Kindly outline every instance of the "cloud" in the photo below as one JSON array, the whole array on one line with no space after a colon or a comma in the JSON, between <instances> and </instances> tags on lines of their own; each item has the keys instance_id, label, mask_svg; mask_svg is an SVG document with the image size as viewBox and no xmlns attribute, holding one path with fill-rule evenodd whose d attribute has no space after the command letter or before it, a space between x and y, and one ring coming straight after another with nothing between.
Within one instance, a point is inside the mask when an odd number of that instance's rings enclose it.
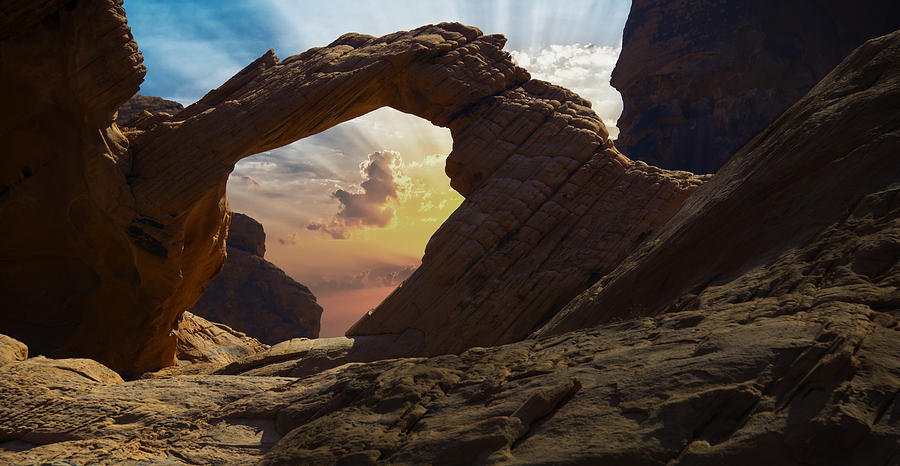
<instances>
[{"instance_id":1,"label":"cloud","mask_svg":"<svg viewBox=\"0 0 900 466\"><path fill-rule=\"evenodd\" d=\"M533 78L547 81L567 88L575 92L592 103L592 108L608 127L612 138L616 138L619 130L614 126L622 111L623 105L620 93L609 84L611 74L622 48L605 46L572 44L570 45L552 45L529 51L518 51L514 50L510 52L515 62L529 71Z\"/></svg>"},{"instance_id":2,"label":"cloud","mask_svg":"<svg viewBox=\"0 0 900 466\"><path fill-rule=\"evenodd\" d=\"M351 229L362 226L387 227L396 213L393 203L411 182L402 170L403 163L399 152L383 150L371 153L359 166L363 181L358 189L351 191L340 188L332 192L332 198L339 202L338 212L326 222L309 222L305 229L326 233L337 239L348 239Z\"/></svg>"},{"instance_id":3,"label":"cloud","mask_svg":"<svg viewBox=\"0 0 900 466\"><path fill-rule=\"evenodd\" d=\"M292 232L291 234L281 237L278 240L280 244L284 245L293 246L297 245L298 241L297 234Z\"/></svg>"},{"instance_id":4,"label":"cloud","mask_svg":"<svg viewBox=\"0 0 900 466\"><path fill-rule=\"evenodd\" d=\"M355 274L327 277L323 277L312 281L307 285L317 294L368 288L389 287L396 287L412 274L416 270L417 265L382 264Z\"/></svg>"}]
</instances>

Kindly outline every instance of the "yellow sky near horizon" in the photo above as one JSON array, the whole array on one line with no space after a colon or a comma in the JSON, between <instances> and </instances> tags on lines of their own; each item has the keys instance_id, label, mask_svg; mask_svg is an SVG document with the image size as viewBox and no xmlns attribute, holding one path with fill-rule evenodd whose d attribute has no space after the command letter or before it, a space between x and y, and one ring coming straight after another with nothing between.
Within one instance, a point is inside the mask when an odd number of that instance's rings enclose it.
<instances>
[{"instance_id":1,"label":"yellow sky near horizon","mask_svg":"<svg viewBox=\"0 0 900 466\"><path fill-rule=\"evenodd\" d=\"M449 186L449 179L444 172L445 160L453 145L448 129L435 127L423 119L388 108L384 108L278 150L251 157L238 164L227 185L231 210L248 214L262 223L267 233L267 259L284 270L291 277L310 288L324 307L322 336L339 336L364 313L374 307L419 265L426 243L441 224L464 199ZM396 188L395 195L373 207L383 212L385 208L393 212L386 226L353 224L346 227L347 239L338 239L323 231L309 230L308 225L333 223L343 204L332 195L339 189L357 195L365 192L366 167L374 153L385 153L394 163L386 168L390 184Z\"/></svg>"}]
</instances>

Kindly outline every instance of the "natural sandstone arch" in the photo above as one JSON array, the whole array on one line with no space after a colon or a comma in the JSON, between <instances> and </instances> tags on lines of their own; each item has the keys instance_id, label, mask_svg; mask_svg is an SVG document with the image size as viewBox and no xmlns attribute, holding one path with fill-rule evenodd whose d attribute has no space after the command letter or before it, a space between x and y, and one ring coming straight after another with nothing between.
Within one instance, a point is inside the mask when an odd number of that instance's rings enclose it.
<instances>
[{"instance_id":1,"label":"natural sandstone arch","mask_svg":"<svg viewBox=\"0 0 900 466\"><path fill-rule=\"evenodd\" d=\"M449 128L455 142L446 167L452 186L467 199L430 240L421 268L381 306L354 326L351 335L415 332L425 336L415 353L434 354L521 339L552 316L554 312L618 263L640 240L671 216L702 179L684 172L669 172L630 161L613 148L604 125L582 98L560 87L533 80L501 50L505 38L458 24L439 24L380 38L348 33L326 47L312 49L279 62L271 50L201 100L173 116L157 115L140 120L121 137L110 116L129 94L125 92L93 103L101 117L78 119L78 105L63 123L100 139L88 148L70 138L82 151L77 168L91 180L76 190L88 203L76 220L59 211L48 215L38 225L61 219L98 233L117 250L98 256L96 240L75 235L57 254L77 257L80 269L97 275L83 290L50 289L65 304L72 326L50 350L93 357L128 375L174 363L174 336L170 332L179 315L193 304L222 265L228 216L225 182L236 160L286 144L385 105ZM141 74L136 45L130 40L100 54L130 87ZM125 27L123 13L114 0L84 6L80 2L70 11L55 3L63 25L74 15L94 15L114 29ZM5 51L24 49L42 33L43 23L4 42ZM20 301L37 314L53 312L24 294ZM5 277L4 289L16 294L16 281L40 277ZM71 80L85 81L78 68L59 71ZM25 320L21 323L34 334L41 324ZM0 207L5 216L13 204L6 200ZM83 42L84 30L70 32ZM1 260L16 255L3 249ZM58 101L39 101L50 109ZM27 237L15 246L29 248ZM60 92L74 94L62 84Z\"/></svg>"},{"instance_id":2,"label":"natural sandstone arch","mask_svg":"<svg viewBox=\"0 0 900 466\"><path fill-rule=\"evenodd\" d=\"M190 133L194 146L209 147L217 140L216 153L194 153L202 168L189 183L190 191L161 189L149 183L134 185L138 202L172 191L185 201L199 198L208 172L224 178L238 158L285 144L387 105L449 128L455 144L446 164L452 187L468 198L431 239L422 267L372 314L365 317L349 331L350 335L401 333L411 328L423 331L425 354L459 351L471 346L504 343L523 338L572 298L619 262L634 244L668 218L699 181L689 174L666 172L631 162L611 148L606 128L584 100L567 90L529 78L502 50L503 36L482 36L479 30L457 24L443 24L377 38L349 33L323 49L315 49L279 63L270 51L225 84L165 123L132 138L135 154L155 161L145 169L138 162L135 172L151 181L177 163L166 142ZM227 121L254 121L236 136ZM235 150L223 151L222 140L233 140Z\"/></svg>"}]
</instances>

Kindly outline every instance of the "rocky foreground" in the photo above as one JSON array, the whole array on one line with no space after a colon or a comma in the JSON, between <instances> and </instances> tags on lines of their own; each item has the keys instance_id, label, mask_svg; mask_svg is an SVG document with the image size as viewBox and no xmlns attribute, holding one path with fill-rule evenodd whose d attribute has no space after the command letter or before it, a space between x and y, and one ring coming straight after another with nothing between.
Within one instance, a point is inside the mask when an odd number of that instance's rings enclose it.
<instances>
[{"instance_id":1,"label":"rocky foreground","mask_svg":"<svg viewBox=\"0 0 900 466\"><path fill-rule=\"evenodd\" d=\"M18 3L3 6L6 14L39 30L0 24L0 57L4 60L44 41L97 51L82 43L53 37L86 32L65 27L94 16L112 37L109 59L124 74L106 73L82 81L85 101L46 97L30 107L10 93L11 108L27 110L22 122L60 119L59 136L89 138L68 158L29 140L28 128L3 119L17 176L0 197L0 214L30 213L20 225L0 225L5 268L1 283L10 303L35 312L22 317L5 310L3 327L30 341L0 335L0 461L14 464L156 462L174 464L424 464L748 464L900 465L900 106L900 31L868 41L744 147L711 179L649 167L619 154L584 101L564 89L529 79L500 49L504 40L455 23L431 26L378 38L347 34L330 46L279 61L269 53L196 104L170 116L143 114L123 135L112 122L114 106L126 101L129 87L90 87L120 77L129 85L139 57L124 29L124 14L115 2L47 3L30 9ZM447 172L467 200L433 239L421 270L345 338L290 340L268 347L234 329L182 312L221 264L229 216L220 177L238 158L387 103L452 127L455 144ZM256 129L221 127L228 117L248 114L273 94L284 113L308 111L315 116L275 125L279 112L260 117ZM55 242L15 263L15 248L44 238L23 228L66 217ZM44 295L30 295L27 281L48 256L69 269L47 272ZM64 206L46 183L72 176L67 167L83 179L57 188L76 197ZM3 72L0 89L44 87ZM187 153L209 170L187 173L176 161ZM29 341L34 354L77 352L97 359L28 357ZM26 174L19 166L29 156L47 159ZM134 194L132 205L108 194L120 188ZM29 198L47 201L45 211L28 212ZM264 137L241 145L260 127ZM80 95L60 84L58 95ZM86 173L109 184L85 183ZM235 147L210 146L219 137ZM419 94L441 83L441 93Z\"/></svg>"}]
</instances>

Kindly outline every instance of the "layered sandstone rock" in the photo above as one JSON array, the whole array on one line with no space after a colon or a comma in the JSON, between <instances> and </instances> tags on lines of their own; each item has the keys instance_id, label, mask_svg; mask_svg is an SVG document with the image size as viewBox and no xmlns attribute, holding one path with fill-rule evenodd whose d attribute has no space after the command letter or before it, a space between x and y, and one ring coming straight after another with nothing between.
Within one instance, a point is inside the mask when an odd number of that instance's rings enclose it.
<instances>
[{"instance_id":1,"label":"layered sandstone rock","mask_svg":"<svg viewBox=\"0 0 900 466\"><path fill-rule=\"evenodd\" d=\"M0 167L0 216L18 220L0 225L0 289L6 298L0 330L28 343L36 354L89 356L128 376L175 363L175 326L180 314L194 305L204 287L222 268L229 214L224 190L228 174L239 159L295 141L385 105L451 128L455 143L447 167L452 186L468 198L431 241L419 271L381 307L354 328L354 334L424 332L426 354L459 351L473 345L509 342L526 336L573 297L615 266L636 244L666 221L702 180L688 173L663 171L627 159L613 149L603 125L584 100L562 88L532 79L501 50L505 38L458 24L433 25L376 38L353 33L280 62L270 50L216 90L175 115L146 113L130 122L124 138L112 120L117 109L134 93L144 71L118 0L92 2L47 2L35 10L19 3L7 3L0 44L4 72L0 80L0 97L5 103L0 129L11 154Z\"/></svg>"},{"instance_id":2,"label":"layered sandstone rock","mask_svg":"<svg viewBox=\"0 0 900 466\"><path fill-rule=\"evenodd\" d=\"M61 461L112 463L165 461L177 464L248 463L262 458L265 464L339 464L343 463L464 464L503 462L535 464L767 464L880 465L895 462L900 428L897 370L900 365L897 315L856 306L828 303L811 308L783 313L740 307L709 312L682 312L492 348L473 348L459 355L385 360L366 364L350 364L299 378L261 375L280 372L288 360L257 367L256 376L181 375L119 383L98 364L82 359L71 371L72 360L31 360L0 366L0 419L0 461L16 464ZM64 402L48 385L66 390Z\"/></svg>"},{"instance_id":3,"label":"layered sandstone rock","mask_svg":"<svg viewBox=\"0 0 900 466\"><path fill-rule=\"evenodd\" d=\"M614 271L560 312L538 335L556 334L605 322L680 310L712 311L725 308L769 309L773 312L793 312L825 305L893 312L900 308L900 162L900 139L900 30L862 45L791 108L729 160L716 176L696 192L672 219Z\"/></svg>"},{"instance_id":4,"label":"layered sandstone rock","mask_svg":"<svg viewBox=\"0 0 900 466\"><path fill-rule=\"evenodd\" d=\"M137 94L132 97L118 109L116 120L118 127L127 126L131 120L145 112L152 114L165 113L171 115L177 113L184 108L180 103L158 97Z\"/></svg>"},{"instance_id":5,"label":"layered sandstone rock","mask_svg":"<svg viewBox=\"0 0 900 466\"><path fill-rule=\"evenodd\" d=\"M193 313L213 321L222 323L246 333L264 343L272 344L298 337L318 337L322 308L308 288L292 279L280 269L263 258L265 251L265 233L261 224L246 215L233 213L228 234L227 256L222 272L206 286L200 299L192 309Z\"/></svg>"},{"instance_id":6,"label":"layered sandstone rock","mask_svg":"<svg viewBox=\"0 0 900 466\"><path fill-rule=\"evenodd\" d=\"M127 139L111 123L117 108L136 92L144 72L141 57L125 23L121 2L12 2L1 2L4 15L0 28L0 98L0 138L4 146L0 168L0 292L5 301L0 311L0 331L27 343L34 354L77 354L104 360L119 369L155 367L174 358L174 342L169 336L172 326L151 312L164 298L159 282L141 269L155 256L135 246L136 242L149 243L139 235L140 222L126 178L131 165ZM162 341L172 346L170 350L162 349Z\"/></svg>"},{"instance_id":7,"label":"layered sandstone rock","mask_svg":"<svg viewBox=\"0 0 900 466\"><path fill-rule=\"evenodd\" d=\"M190 312L183 312L174 332L177 340L177 349L176 356L180 364L192 364L203 363L226 364L240 360L268 349L268 345L262 343L256 339L248 336L223 324L209 321Z\"/></svg>"},{"instance_id":8,"label":"layered sandstone rock","mask_svg":"<svg viewBox=\"0 0 900 466\"><path fill-rule=\"evenodd\" d=\"M28 357L28 349L25 344L6 335L0 335L0 365L10 362L23 360Z\"/></svg>"},{"instance_id":9,"label":"layered sandstone rock","mask_svg":"<svg viewBox=\"0 0 900 466\"><path fill-rule=\"evenodd\" d=\"M680 0L663 2L648 0L634 0L625 28L621 54L612 76L612 83L622 94L625 109L617 124L621 132L615 146L628 156L659 167L703 173L714 173L731 155L803 95L850 52L867 40L900 28L900 3L893 0L872 0L853 8L838 0L762 0L750 2Z\"/></svg>"}]
</instances>

